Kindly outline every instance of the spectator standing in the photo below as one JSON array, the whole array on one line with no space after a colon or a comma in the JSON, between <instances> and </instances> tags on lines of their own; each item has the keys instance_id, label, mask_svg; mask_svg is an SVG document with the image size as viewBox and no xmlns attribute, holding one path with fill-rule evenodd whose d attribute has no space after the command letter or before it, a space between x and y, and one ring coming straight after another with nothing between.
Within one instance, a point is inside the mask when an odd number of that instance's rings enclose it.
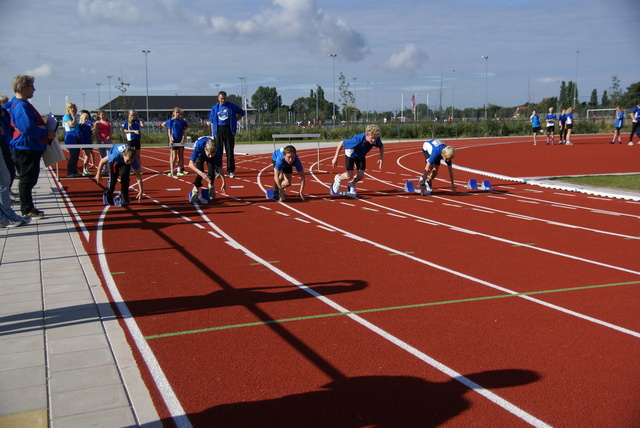
<instances>
[{"instance_id":1,"label":"spectator standing","mask_svg":"<svg viewBox=\"0 0 640 428\"><path fill-rule=\"evenodd\" d=\"M36 220L44 218L44 213L34 206L32 190L37 183L40 171L40 161L49 141L55 137L55 131L46 129L44 120L38 111L28 101L35 94L34 77L26 75L18 75L13 80L14 98L5 105L10 112L11 124L15 128L10 145L13 150L14 158L19 176L19 195L22 215Z\"/></svg>"},{"instance_id":2,"label":"spectator standing","mask_svg":"<svg viewBox=\"0 0 640 428\"><path fill-rule=\"evenodd\" d=\"M244 110L231 102L227 101L227 93L221 90L218 94L218 103L211 108L210 117L211 128L219 151L222 153L223 149L226 153L227 161L227 171L230 178L235 178L235 160L234 156L235 144L235 136L237 129L237 124L238 120L245 116Z\"/></svg>"}]
</instances>

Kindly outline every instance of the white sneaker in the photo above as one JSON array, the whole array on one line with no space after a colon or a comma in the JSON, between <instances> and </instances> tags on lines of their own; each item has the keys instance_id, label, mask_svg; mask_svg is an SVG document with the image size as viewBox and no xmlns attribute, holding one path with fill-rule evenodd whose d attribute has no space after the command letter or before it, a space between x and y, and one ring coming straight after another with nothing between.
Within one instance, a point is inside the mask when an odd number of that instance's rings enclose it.
<instances>
[{"instance_id":1,"label":"white sneaker","mask_svg":"<svg viewBox=\"0 0 640 428\"><path fill-rule=\"evenodd\" d=\"M565 144L566 145L573 145L570 141L566 141Z\"/></svg>"},{"instance_id":2,"label":"white sneaker","mask_svg":"<svg viewBox=\"0 0 640 428\"><path fill-rule=\"evenodd\" d=\"M633 142L629 142L628 144L629 146L633 146L635 144Z\"/></svg>"},{"instance_id":3,"label":"white sneaker","mask_svg":"<svg viewBox=\"0 0 640 428\"><path fill-rule=\"evenodd\" d=\"M335 179L334 177L334 182L331 187L332 193L335 194L339 194L340 190L341 181L340 178L340 174L336 174Z\"/></svg>"},{"instance_id":4,"label":"white sneaker","mask_svg":"<svg viewBox=\"0 0 640 428\"><path fill-rule=\"evenodd\" d=\"M354 183L350 182L347 185L347 193L356 195L356 186Z\"/></svg>"},{"instance_id":5,"label":"white sneaker","mask_svg":"<svg viewBox=\"0 0 640 428\"><path fill-rule=\"evenodd\" d=\"M229 178L235 178L235 176L234 172L230 172L229 174Z\"/></svg>"}]
</instances>

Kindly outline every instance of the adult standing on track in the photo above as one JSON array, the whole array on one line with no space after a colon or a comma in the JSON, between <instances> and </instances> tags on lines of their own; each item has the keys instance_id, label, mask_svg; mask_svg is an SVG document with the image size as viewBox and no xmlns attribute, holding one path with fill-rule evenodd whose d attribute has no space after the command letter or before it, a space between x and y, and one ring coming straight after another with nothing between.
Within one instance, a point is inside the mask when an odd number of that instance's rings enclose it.
<instances>
[{"instance_id":1,"label":"adult standing on track","mask_svg":"<svg viewBox=\"0 0 640 428\"><path fill-rule=\"evenodd\" d=\"M442 140L433 139L425 142L422 149L425 160L425 166L424 171L419 180L418 184L421 189L421 195L431 194L432 188L432 181L436 178L442 160L444 160L448 168L452 192L456 193L454 181L454 175L452 165L452 160L455 155L455 149L451 146L447 146Z\"/></svg>"},{"instance_id":2,"label":"adult standing on track","mask_svg":"<svg viewBox=\"0 0 640 428\"><path fill-rule=\"evenodd\" d=\"M44 213L34 207L32 191L38 180L40 169L40 161L49 141L55 137L55 132L47 129L41 114L27 101L35 95L34 76L18 75L13 80L13 89L16 96L5 105L9 110L12 124L14 131L11 143L17 170L19 174L19 193L22 215L34 219L44 218Z\"/></svg>"},{"instance_id":3,"label":"adult standing on track","mask_svg":"<svg viewBox=\"0 0 640 428\"><path fill-rule=\"evenodd\" d=\"M224 148L227 158L227 171L230 178L235 178L235 161L234 157L235 141L235 134L237 130L237 121L246 115L243 109L227 100L227 93L221 90L218 94L218 103L211 108L210 117L211 128L219 151L221 154Z\"/></svg>"},{"instance_id":4,"label":"adult standing on track","mask_svg":"<svg viewBox=\"0 0 640 428\"><path fill-rule=\"evenodd\" d=\"M629 114L632 120L632 127L631 132L629 137L629 141L628 145L633 147L633 135L637 132L640 125L640 103L638 103L636 107Z\"/></svg>"},{"instance_id":5,"label":"adult standing on track","mask_svg":"<svg viewBox=\"0 0 640 428\"><path fill-rule=\"evenodd\" d=\"M356 183L362 179L365 173L366 167L366 156L373 147L378 147L380 153L380 157L378 161L379 168L382 168L384 153L384 149L383 144L380 138L380 128L376 125L368 125L365 133L356 135L352 138L347 140L341 141L337 147L336 152L332 160L332 165L337 167L339 153L344 147L345 157L346 172L336 175L333 183L331 187L331 193L336 194L340 193L340 188L342 180L350 180L347 186L347 193L356 195ZM354 178L354 166L359 170Z\"/></svg>"}]
</instances>

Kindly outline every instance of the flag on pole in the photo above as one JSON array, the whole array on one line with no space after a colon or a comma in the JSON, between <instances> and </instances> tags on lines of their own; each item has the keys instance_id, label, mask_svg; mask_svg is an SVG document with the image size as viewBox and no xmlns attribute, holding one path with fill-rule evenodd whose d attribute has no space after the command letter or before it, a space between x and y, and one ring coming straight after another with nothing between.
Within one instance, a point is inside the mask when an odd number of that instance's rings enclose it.
<instances>
[{"instance_id":1,"label":"flag on pole","mask_svg":"<svg viewBox=\"0 0 640 428\"><path fill-rule=\"evenodd\" d=\"M415 113L416 111L416 96L414 93L412 96L412 113L416 114Z\"/></svg>"}]
</instances>

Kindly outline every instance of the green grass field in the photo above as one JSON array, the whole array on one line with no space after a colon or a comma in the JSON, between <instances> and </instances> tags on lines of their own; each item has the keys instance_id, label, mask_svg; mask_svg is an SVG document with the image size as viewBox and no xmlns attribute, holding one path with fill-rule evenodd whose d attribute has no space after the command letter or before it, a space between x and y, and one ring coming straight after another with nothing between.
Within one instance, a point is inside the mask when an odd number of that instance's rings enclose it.
<instances>
[{"instance_id":1,"label":"green grass field","mask_svg":"<svg viewBox=\"0 0 640 428\"><path fill-rule=\"evenodd\" d=\"M632 174L628 175L611 175L593 176L571 177L554 177L553 180L557 180L579 184L623 189L635 191L640 191L640 174Z\"/></svg>"}]
</instances>

